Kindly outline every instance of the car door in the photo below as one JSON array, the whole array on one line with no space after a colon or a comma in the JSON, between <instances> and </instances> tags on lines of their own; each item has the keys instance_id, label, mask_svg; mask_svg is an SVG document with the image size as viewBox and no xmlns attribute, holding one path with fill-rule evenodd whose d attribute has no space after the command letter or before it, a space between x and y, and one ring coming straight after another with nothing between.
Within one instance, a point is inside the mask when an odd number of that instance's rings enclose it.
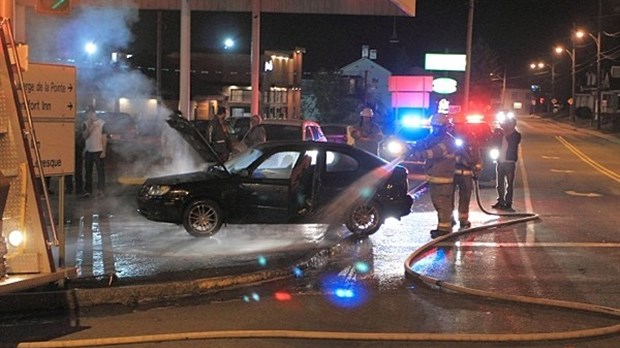
<instances>
[{"instance_id":1,"label":"car door","mask_svg":"<svg viewBox=\"0 0 620 348\"><path fill-rule=\"evenodd\" d=\"M259 162L253 166L248 175L240 184L239 191L239 208L246 221L252 223L280 223L288 221L289 213L289 185L293 166L297 161L301 155L300 151L290 150L281 150L267 155L257 161Z\"/></svg>"},{"instance_id":2,"label":"car door","mask_svg":"<svg viewBox=\"0 0 620 348\"><path fill-rule=\"evenodd\" d=\"M351 154L344 151L333 150L326 150L320 158L320 169L319 176L315 190L315 200L317 205L324 206L337 199L341 199L345 194L348 201L364 195L367 191L370 196L375 191L357 182L360 177L364 174L361 168L361 164L359 160Z\"/></svg>"}]
</instances>

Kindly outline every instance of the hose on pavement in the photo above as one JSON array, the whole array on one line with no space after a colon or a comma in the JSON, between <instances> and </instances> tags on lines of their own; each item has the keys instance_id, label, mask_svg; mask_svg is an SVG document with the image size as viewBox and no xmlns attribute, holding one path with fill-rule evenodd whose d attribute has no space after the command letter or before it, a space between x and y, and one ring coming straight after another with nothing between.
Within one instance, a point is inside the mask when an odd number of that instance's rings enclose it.
<instances>
[{"instance_id":1,"label":"hose on pavement","mask_svg":"<svg viewBox=\"0 0 620 348\"><path fill-rule=\"evenodd\" d=\"M104 338L38 342L24 342L17 345L21 348L56 347L87 347L196 340L221 339L258 339L262 338L363 341L419 341L486 342L523 342L579 339L611 335L620 333L620 324L590 329L554 332L517 334L461 333L422 333L352 332L289 330L232 330L210 331ZM584 303L505 294L464 287L415 272L412 267L416 260L438 244L448 239L454 239L460 236L499 227L535 220L540 217L534 213L495 213L485 210L480 200L479 186L477 179L474 186L477 204L485 214L516 218L458 231L437 238L421 246L405 260L405 276L445 289L458 293L498 300L576 310L606 315L620 318L620 309ZM420 185L412 191L421 189L424 185Z\"/></svg>"}]
</instances>

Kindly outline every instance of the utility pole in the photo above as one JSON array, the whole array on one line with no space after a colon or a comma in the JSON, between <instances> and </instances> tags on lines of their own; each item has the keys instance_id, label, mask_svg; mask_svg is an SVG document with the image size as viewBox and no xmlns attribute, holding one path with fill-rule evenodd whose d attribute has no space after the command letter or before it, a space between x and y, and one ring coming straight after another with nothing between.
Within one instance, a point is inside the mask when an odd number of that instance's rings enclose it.
<instances>
[{"instance_id":1,"label":"utility pole","mask_svg":"<svg viewBox=\"0 0 620 348\"><path fill-rule=\"evenodd\" d=\"M157 14L157 26L156 61L156 87L157 103L158 107L157 111L160 112L161 103L162 97L162 76L161 72L162 66L162 11L158 9Z\"/></svg>"},{"instance_id":2,"label":"utility pole","mask_svg":"<svg viewBox=\"0 0 620 348\"><path fill-rule=\"evenodd\" d=\"M596 91L595 112L597 119L597 129L600 130L601 128L601 112L602 110L601 105L602 101L601 92L601 32L602 28L601 24L602 12L602 0L598 0L597 35L596 44L597 54L596 52L597 58L596 81Z\"/></svg>"},{"instance_id":3,"label":"utility pole","mask_svg":"<svg viewBox=\"0 0 620 348\"><path fill-rule=\"evenodd\" d=\"M474 8L474 0L469 0L468 21L467 29L466 58L466 69L465 74L463 106L466 114L469 110L469 97L470 87L471 65L472 44L473 30Z\"/></svg>"}]
</instances>

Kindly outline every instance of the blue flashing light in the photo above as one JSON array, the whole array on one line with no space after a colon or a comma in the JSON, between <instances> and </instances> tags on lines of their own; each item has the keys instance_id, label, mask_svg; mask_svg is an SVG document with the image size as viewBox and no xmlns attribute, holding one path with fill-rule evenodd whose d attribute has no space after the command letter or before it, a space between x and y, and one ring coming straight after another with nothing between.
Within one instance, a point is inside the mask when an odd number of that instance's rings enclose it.
<instances>
[{"instance_id":1,"label":"blue flashing light","mask_svg":"<svg viewBox=\"0 0 620 348\"><path fill-rule=\"evenodd\" d=\"M266 257L262 256L259 256L257 262L258 260L258 264L262 267L265 267L267 265L267 261Z\"/></svg>"},{"instance_id":2,"label":"blue flashing light","mask_svg":"<svg viewBox=\"0 0 620 348\"><path fill-rule=\"evenodd\" d=\"M353 290L351 289L342 288L338 288L337 290L336 288L334 293L336 297L341 298L354 298L355 296L355 294Z\"/></svg>"},{"instance_id":3,"label":"blue flashing light","mask_svg":"<svg viewBox=\"0 0 620 348\"><path fill-rule=\"evenodd\" d=\"M367 289L365 288L363 284L355 280L348 279L334 275L330 275L323 279L322 286L324 292L330 301L336 306L342 308L355 308L360 306L365 303L368 297Z\"/></svg>"},{"instance_id":4,"label":"blue flashing light","mask_svg":"<svg viewBox=\"0 0 620 348\"><path fill-rule=\"evenodd\" d=\"M408 115L408 116L403 117L402 122L403 127L413 128L418 127L422 124L420 123L422 123L420 118L416 116L412 116Z\"/></svg>"}]
</instances>

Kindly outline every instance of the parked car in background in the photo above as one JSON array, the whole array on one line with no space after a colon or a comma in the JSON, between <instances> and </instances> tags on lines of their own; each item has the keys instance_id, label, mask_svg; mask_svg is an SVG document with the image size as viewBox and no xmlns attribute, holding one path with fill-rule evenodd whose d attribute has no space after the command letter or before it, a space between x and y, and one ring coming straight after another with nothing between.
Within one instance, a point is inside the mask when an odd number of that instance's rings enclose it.
<instances>
[{"instance_id":1,"label":"parked car in background","mask_svg":"<svg viewBox=\"0 0 620 348\"><path fill-rule=\"evenodd\" d=\"M170 125L181 133L207 162L217 162L203 171L146 179L137 196L138 211L149 220L182 224L188 233L197 237L207 237L215 235L224 223L272 224L289 223L343 223L352 232L362 237L375 233L387 217L399 218L409 214L413 200L408 193L407 169L400 166L388 168L386 162L364 151L345 144L303 141L270 141L259 144L222 163L201 136L197 136L197 130L186 120L179 118L171 121ZM376 176L368 175L375 171Z\"/></svg>"},{"instance_id":2,"label":"parked car in background","mask_svg":"<svg viewBox=\"0 0 620 348\"><path fill-rule=\"evenodd\" d=\"M321 142L326 142L327 140L321 127L317 122L308 120L292 119L265 119L262 123L263 127L265 128L267 141L280 140L297 140Z\"/></svg>"},{"instance_id":3,"label":"parked car in background","mask_svg":"<svg viewBox=\"0 0 620 348\"><path fill-rule=\"evenodd\" d=\"M322 124L321 127L323 131L328 142L342 143L346 143L350 145L354 145L355 140L352 136L351 133L353 129L353 126L345 124Z\"/></svg>"}]
</instances>

